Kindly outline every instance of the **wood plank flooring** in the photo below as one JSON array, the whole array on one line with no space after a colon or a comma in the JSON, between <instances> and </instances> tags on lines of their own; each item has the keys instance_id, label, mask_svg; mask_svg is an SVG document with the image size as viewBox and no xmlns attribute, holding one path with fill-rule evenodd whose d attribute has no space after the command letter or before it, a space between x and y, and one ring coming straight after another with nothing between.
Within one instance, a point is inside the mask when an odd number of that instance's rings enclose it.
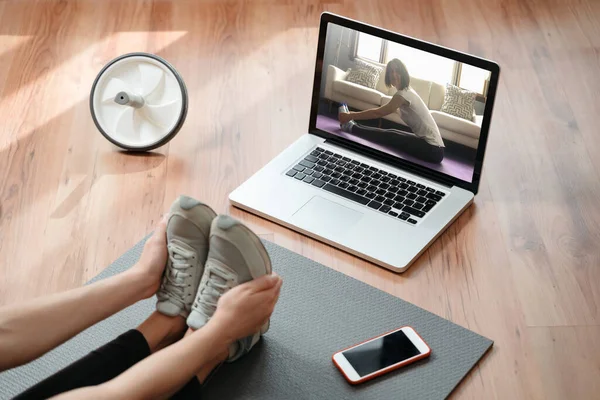
<instances>
[{"instance_id":1,"label":"wood plank flooring","mask_svg":"<svg viewBox=\"0 0 600 400\"><path fill-rule=\"evenodd\" d=\"M221 213L230 213L270 240L496 340L492 350L454 392L453 397L469 399L595 399L600 391L600 160L600 2L592 0L492 0L263 1L73 0L51 1L0 1L0 305L80 286L149 232L177 194L184 193L203 199ZM397 275L228 205L227 194L302 134L307 129L319 16L322 11L330 11L497 61L502 71L480 191L473 205L420 258L406 274ZM148 51L166 58L182 73L190 94L190 111L182 131L171 143L149 155L129 155L115 150L96 130L89 115L88 96L93 78L107 61L129 51Z\"/></svg>"}]
</instances>

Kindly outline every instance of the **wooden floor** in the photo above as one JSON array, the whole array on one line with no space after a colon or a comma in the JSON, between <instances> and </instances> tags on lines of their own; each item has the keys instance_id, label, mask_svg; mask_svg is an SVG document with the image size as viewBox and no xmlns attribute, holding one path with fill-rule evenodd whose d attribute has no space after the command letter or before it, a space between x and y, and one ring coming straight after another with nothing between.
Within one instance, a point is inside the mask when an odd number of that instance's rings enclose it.
<instances>
[{"instance_id":1,"label":"wooden floor","mask_svg":"<svg viewBox=\"0 0 600 400\"><path fill-rule=\"evenodd\" d=\"M230 213L270 240L496 340L492 350L453 393L455 398L490 399L591 399L600 396L600 16L600 2L593 0L305 1L141 1L14 1L0 1L0 305L80 286L149 232L177 194L186 193L210 203L219 213ZM406 34L495 60L503 67L480 191L474 203L405 274L397 275L230 206L226 195L307 130L319 14L326 9ZM150 51L170 60L184 76L190 95L190 112L181 133L169 144L150 155L131 155L118 152L96 131L88 110L88 94L95 75L108 60L130 51Z\"/></svg>"}]
</instances>

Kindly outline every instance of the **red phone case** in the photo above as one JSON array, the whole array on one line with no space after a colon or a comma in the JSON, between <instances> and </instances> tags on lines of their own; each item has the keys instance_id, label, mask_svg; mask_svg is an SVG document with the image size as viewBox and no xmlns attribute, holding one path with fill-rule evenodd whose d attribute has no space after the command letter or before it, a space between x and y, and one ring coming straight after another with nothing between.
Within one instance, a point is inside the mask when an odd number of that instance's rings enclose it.
<instances>
[{"instance_id":1,"label":"red phone case","mask_svg":"<svg viewBox=\"0 0 600 400\"><path fill-rule=\"evenodd\" d=\"M365 340L335 353L332 357L333 362L345 378L350 384L359 384L400 368L420 360L427 357L431 354L431 350L429 346L425 341L418 333L415 329L409 326L402 326L404 327L397 328L377 336ZM366 342L389 334L405 328L411 328L416 334L427 346L429 350L427 352L415 357L383 369L371 375L362 378L356 381L353 381L349 379L344 370L336 361L334 357L336 354L358 346Z\"/></svg>"}]
</instances>

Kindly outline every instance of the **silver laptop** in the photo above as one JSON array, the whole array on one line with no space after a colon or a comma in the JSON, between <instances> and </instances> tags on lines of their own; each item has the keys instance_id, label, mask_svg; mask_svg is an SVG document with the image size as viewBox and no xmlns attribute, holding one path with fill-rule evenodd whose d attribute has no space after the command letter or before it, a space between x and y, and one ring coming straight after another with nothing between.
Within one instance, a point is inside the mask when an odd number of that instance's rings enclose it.
<instances>
[{"instance_id":1,"label":"silver laptop","mask_svg":"<svg viewBox=\"0 0 600 400\"><path fill-rule=\"evenodd\" d=\"M403 272L471 203L478 190L492 111L499 75L499 65L489 61L324 12L321 17L311 109L309 131L229 195L232 204L396 272Z\"/></svg>"}]
</instances>

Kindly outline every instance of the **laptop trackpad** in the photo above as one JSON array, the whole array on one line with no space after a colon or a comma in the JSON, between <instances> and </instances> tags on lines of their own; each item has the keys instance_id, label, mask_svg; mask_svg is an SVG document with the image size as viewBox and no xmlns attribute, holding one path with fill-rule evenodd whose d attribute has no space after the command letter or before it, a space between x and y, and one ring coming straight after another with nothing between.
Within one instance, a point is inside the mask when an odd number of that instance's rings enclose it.
<instances>
[{"instance_id":1,"label":"laptop trackpad","mask_svg":"<svg viewBox=\"0 0 600 400\"><path fill-rule=\"evenodd\" d=\"M292 215L292 223L297 226L307 231L309 231L321 236L327 236L340 235L349 231L349 229L359 221L364 214L316 195Z\"/></svg>"}]
</instances>

